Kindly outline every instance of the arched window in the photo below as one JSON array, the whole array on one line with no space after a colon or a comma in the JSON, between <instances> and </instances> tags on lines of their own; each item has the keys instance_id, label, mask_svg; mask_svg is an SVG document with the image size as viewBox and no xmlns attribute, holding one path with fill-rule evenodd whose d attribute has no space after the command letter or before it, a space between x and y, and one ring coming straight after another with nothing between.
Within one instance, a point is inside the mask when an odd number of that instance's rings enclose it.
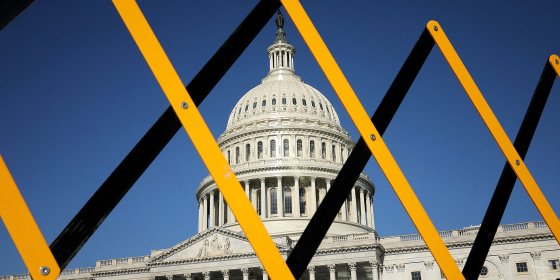
<instances>
[{"instance_id":1,"label":"arched window","mask_svg":"<svg viewBox=\"0 0 560 280\"><path fill-rule=\"evenodd\" d=\"M253 104L253 108L254 110L257 106L257 104L256 100Z\"/></svg>"},{"instance_id":2,"label":"arched window","mask_svg":"<svg viewBox=\"0 0 560 280\"><path fill-rule=\"evenodd\" d=\"M250 144L246 144L246 161L249 161L251 152L250 148Z\"/></svg>"},{"instance_id":3,"label":"arched window","mask_svg":"<svg viewBox=\"0 0 560 280\"><path fill-rule=\"evenodd\" d=\"M263 157L263 146L262 141L259 141L257 145L258 145L257 152L258 152L257 157L258 155L258 159L262 159Z\"/></svg>"},{"instance_id":4,"label":"arched window","mask_svg":"<svg viewBox=\"0 0 560 280\"><path fill-rule=\"evenodd\" d=\"M320 109L323 110L323 106L322 103L319 103Z\"/></svg>"},{"instance_id":5,"label":"arched window","mask_svg":"<svg viewBox=\"0 0 560 280\"><path fill-rule=\"evenodd\" d=\"M297 105L297 102L296 98L292 98L292 101L293 105Z\"/></svg>"},{"instance_id":6,"label":"arched window","mask_svg":"<svg viewBox=\"0 0 560 280\"><path fill-rule=\"evenodd\" d=\"M260 188L258 191L257 189L255 196L256 196L255 201L256 199L255 207L256 205L256 213L257 211L258 215L261 215L261 193Z\"/></svg>"},{"instance_id":7,"label":"arched window","mask_svg":"<svg viewBox=\"0 0 560 280\"><path fill-rule=\"evenodd\" d=\"M302 156L302 140L300 139L298 139L296 143L297 143L297 156L300 157Z\"/></svg>"},{"instance_id":8,"label":"arched window","mask_svg":"<svg viewBox=\"0 0 560 280\"><path fill-rule=\"evenodd\" d=\"M284 192L283 190L284 196L284 213L287 214L292 214L292 193L290 188L284 188Z\"/></svg>"},{"instance_id":9,"label":"arched window","mask_svg":"<svg viewBox=\"0 0 560 280\"><path fill-rule=\"evenodd\" d=\"M235 154L236 158L236 164L239 164L240 160L240 151L239 147L236 147L236 156Z\"/></svg>"},{"instance_id":10,"label":"arched window","mask_svg":"<svg viewBox=\"0 0 560 280\"><path fill-rule=\"evenodd\" d=\"M326 143L324 142L322 142L321 147L321 158L324 159L326 158Z\"/></svg>"},{"instance_id":11,"label":"arched window","mask_svg":"<svg viewBox=\"0 0 560 280\"><path fill-rule=\"evenodd\" d=\"M300 214L305 214L306 212L306 192L304 188L300 188L299 191L299 196L300 210Z\"/></svg>"},{"instance_id":12,"label":"arched window","mask_svg":"<svg viewBox=\"0 0 560 280\"><path fill-rule=\"evenodd\" d=\"M302 102L303 106L307 106L307 104L306 99L302 99Z\"/></svg>"},{"instance_id":13,"label":"arched window","mask_svg":"<svg viewBox=\"0 0 560 280\"><path fill-rule=\"evenodd\" d=\"M315 157L315 145L313 140L311 140L310 143L310 157L313 158Z\"/></svg>"},{"instance_id":14,"label":"arched window","mask_svg":"<svg viewBox=\"0 0 560 280\"><path fill-rule=\"evenodd\" d=\"M271 140L270 143L270 157L276 157L276 144L275 140Z\"/></svg>"},{"instance_id":15,"label":"arched window","mask_svg":"<svg viewBox=\"0 0 560 280\"><path fill-rule=\"evenodd\" d=\"M336 161L336 146L334 145L332 145L332 161Z\"/></svg>"},{"instance_id":16,"label":"arched window","mask_svg":"<svg viewBox=\"0 0 560 280\"><path fill-rule=\"evenodd\" d=\"M287 102L285 97L283 97L282 100L282 104L285 105L286 105Z\"/></svg>"},{"instance_id":17,"label":"arched window","mask_svg":"<svg viewBox=\"0 0 560 280\"><path fill-rule=\"evenodd\" d=\"M312 100L311 103L313 108L317 107L316 106L314 100Z\"/></svg>"},{"instance_id":18,"label":"arched window","mask_svg":"<svg viewBox=\"0 0 560 280\"><path fill-rule=\"evenodd\" d=\"M231 160L230 162L231 158L231 152L229 149L227 153L227 158L228 164L231 164Z\"/></svg>"},{"instance_id":19,"label":"arched window","mask_svg":"<svg viewBox=\"0 0 560 280\"><path fill-rule=\"evenodd\" d=\"M265 107L266 105L266 100L262 100L262 107Z\"/></svg>"},{"instance_id":20,"label":"arched window","mask_svg":"<svg viewBox=\"0 0 560 280\"><path fill-rule=\"evenodd\" d=\"M272 100L272 105L276 105L276 100L274 97Z\"/></svg>"},{"instance_id":21,"label":"arched window","mask_svg":"<svg viewBox=\"0 0 560 280\"><path fill-rule=\"evenodd\" d=\"M246 112L248 109L249 104L246 104L245 109Z\"/></svg>"},{"instance_id":22,"label":"arched window","mask_svg":"<svg viewBox=\"0 0 560 280\"><path fill-rule=\"evenodd\" d=\"M272 188L270 191L270 210L271 215L277 214L277 188Z\"/></svg>"},{"instance_id":23,"label":"arched window","mask_svg":"<svg viewBox=\"0 0 560 280\"><path fill-rule=\"evenodd\" d=\"M288 139L284 139L283 144L283 155L284 157L288 157L289 155L289 141Z\"/></svg>"}]
</instances>

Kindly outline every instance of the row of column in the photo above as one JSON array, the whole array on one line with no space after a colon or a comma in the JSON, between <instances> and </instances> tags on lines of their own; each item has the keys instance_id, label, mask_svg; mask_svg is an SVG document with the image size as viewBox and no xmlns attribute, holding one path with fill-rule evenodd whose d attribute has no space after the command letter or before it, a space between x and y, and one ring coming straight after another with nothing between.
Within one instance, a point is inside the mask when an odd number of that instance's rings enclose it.
<instances>
[{"instance_id":1,"label":"row of column","mask_svg":"<svg viewBox=\"0 0 560 280\"><path fill-rule=\"evenodd\" d=\"M235 217L225 201L221 192L217 188L203 195L199 200L199 232L213 226L222 226L227 223L231 223L235 222ZM351 200L346 200L342 206L340 219L366 225L374 229L373 206L373 197L367 189L356 186L351 191ZM260 178L260 199L251 194L250 181L242 181L247 196L256 207L260 207L260 209L256 209L260 214L261 218L265 219L270 217L269 213L270 203L267 199L267 193L266 178ZM303 212L306 216L311 217L316 211L318 206L317 197L318 189L316 185L317 177L310 177L310 187L304 187L305 195L305 208ZM300 176L293 176L294 185L291 189L291 205L292 213L287 215L294 217L300 217L302 212L300 208L302 204L302 200L300 200ZM282 175L276 178L276 199L277 213L274 217L284 217L284 201L284 188L282 182ZM330 179L325 179L326 192L330 189L331 183ZM323 191L319 197L320 202L324 197ZM216 204L216 192L218 195L217 206ZM260 203L255 202L256 198L260 200ZM360 207L358 207L358 198L359 202Z\"/></svg>"},{"instance_id":2,"label":"row of column","mask_svg":"<svg viewBox=\"0 0 560 280\"><path fill-rule=\"evenodd\" d=\"M163 278L167 280L175 280L179 279L192 280L199 278L201 273L205 280L220 279L229 280L231 273L232 275L233 270L224 269L220 271L208 271L200 272L196 278L194 275L196 273L186 273L179 275L176 274L163 276L152 276L148 278L151 280L159 280ZM357 280L357 268L358 266L356 262L350 262L346 264L330 264L326 265L329 273L329 280L337 280L337 267L346 267L350 273L350 280ZM265 268L251 268L245 267L239 269L243 277L243 280L249 280L249 276L262 275L262 280L268 280L269 278ZM377 262L368 262L371 269L371 280L380 280L378 266ZM317 267L312 265L308 267L307 272L309 280L316 280Z\"/></svg>"}]
</instances>

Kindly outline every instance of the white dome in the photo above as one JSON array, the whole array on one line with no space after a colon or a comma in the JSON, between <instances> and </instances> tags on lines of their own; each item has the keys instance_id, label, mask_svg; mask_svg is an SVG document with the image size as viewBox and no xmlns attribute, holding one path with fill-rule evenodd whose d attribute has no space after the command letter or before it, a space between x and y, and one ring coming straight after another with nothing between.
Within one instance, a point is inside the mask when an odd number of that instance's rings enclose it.
<instances>
[{"instance_id":1,"label":"white dome","mask_svg":"<svg viewBox=\"0 0 560 280\"><path fill-rule=\"evenodd\" d=\"M235 105L230 115L226 129L218 139L217 143L267 230L271 236L289 236L294 240L303 231L327 192L350 153L354 143L347 132L340 126L339 118L330 102L319 91L303 82L293 68L294 47L287 42L283 28L280 12L277 24L276 40L267 50L269 58L270 71L260 84L247 92ZM362 173L329 231L330 235L374 232L372 201L375 188L370 179ZM196 192L199 203L199 232L218 226L240 232L240 227L212 178L208 176L201 183Z\"/></svg>"},{"instance_id":2,"label":"white dome","mask_svg":"<svg viewBox=\"0 0 560 280\"><path fill-rule=\"evenodd\" d=\"M282 70L272 71L267 77L263 79L261 84L252 89L243 96L238 102L232 111L229 118L226 131L255 121L267 118L271 119L291 117L296 118L303 118L309 121L317 121L326 123L340 127L339 119L334 108L325 96L313 87L302 82L300 77L296 76L292 71Z\"/></svg>"}]
</instances>

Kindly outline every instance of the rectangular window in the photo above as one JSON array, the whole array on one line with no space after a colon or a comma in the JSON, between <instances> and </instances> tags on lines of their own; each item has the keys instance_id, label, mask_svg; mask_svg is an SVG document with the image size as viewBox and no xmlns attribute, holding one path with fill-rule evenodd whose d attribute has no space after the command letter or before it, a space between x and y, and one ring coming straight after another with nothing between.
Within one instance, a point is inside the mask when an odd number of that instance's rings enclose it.
<instances>
[{"instance_id":1,"label":"rectangular window","mask_svg":"<svg viewBox=\"0 0 560 280\"><path fill-rule=\"evenodd\" d=\"M550 271L551 270L556 270L560 269L560 264L559 259L554 259L556 260L549 260L548 262Z\"/></svg>"},{"instance_id":2,"label":"rectangular window","mask_svg":"<svg viewBox=\"0 0 560 280\"><path fill-rule=\"evenodd\" d=\"M411 279L414 280L421 280L421 272L419 271L412 271L411 274Z\"/></svg>"},{"instance_id":3,"label":"rectangular window","mask_svg":"<svg viewBox=\"0 0 560 280\"><path fill-rule=\"evenodd\" d=\"M528 272L527 263L525 262L519 262L521 263L516 263L516 269L518 273L523 273Z\"/></svg>"},{"instance_id":4,"label":"rectangular window","mask_svg":"<svg viewBox=\"0 0 560 280\"><path fill-rule=\"evenodd\" d=\"M287 214L292 214L292 193L291 189L287 188L285 188L284 191L284 213Z\"/></svg>"}]
</instances>

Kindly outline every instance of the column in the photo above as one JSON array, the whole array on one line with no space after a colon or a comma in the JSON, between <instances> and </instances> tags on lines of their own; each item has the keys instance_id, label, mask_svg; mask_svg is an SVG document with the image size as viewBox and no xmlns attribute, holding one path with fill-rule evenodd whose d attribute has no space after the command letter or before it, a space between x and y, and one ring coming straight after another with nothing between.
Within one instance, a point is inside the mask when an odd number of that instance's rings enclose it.
<instances>
[{"instance_id":1,"label":"column","mask_svg":"<svg viewBox=\"0 0 560 280\"><path fill-rule=\"evenodd\" d=\"M504 279L513 279L512 272L509 265L509 255L498 255L499 258L502 265L502 270L504 275Z\"/></svg>"},{"instance_id":2,"label":"column","mask_svg":"<svg viewBox=\"0 0 560 280\"><path fill-rule=\"evenodd\" d=\"M243 280L249 280L249 269L245 267L241 269L243 276Z\"/></svg>"},{"instance_id":3,"label":"column","mask_svg":"<svg viewBox=\"0 0 560 280\"><path fill-rule=\"evenodd\" d=\"M213 189L210 193L210 217L209 228L214 227L215 225L215 212L214 193Z\"/></svg>"},{"instance_id":4,"label":"column","mask_svg":"<svg viewBox=\"0 0 560 280\"><path fill-rule=\"evenodd\" d=\"M348 263L349 268L351 275L351 280L357 280L357 273L356 275L357 266L355 262L351 262L353 263Z\"/></svg>"},{"instance_id":5,"label":"column","mask_svg":"<svg viewBox=\"0 0 560 280\"><path fill-rule=\"evenodd\" d=\"M208 228L208 198L206 194L204 194L203 201L203 222L202 220L203 230L204 230Z\"/></svg>"},{"instance_id":6,"label":"column","mask_svg":"<svg viewBox=\"0 0 560 280\"><path fill-rule=\"evenodd\" d=\"M247 181L244 181L245 189L245 191L247 198L250 198L249 191L250 193L250 183L247 179Z\"/></svg>"},{"instance_id":7,"label":"column","mask_svg":"<svg viewBox=\"0 0 560 280\"><path fill-rule=\"evenodd\" d=\"M379 267L378 262L374 260L375 261L370 261L371 270L372 276L372 280L379 280L378 267Z\"/></svg>"},{"instance_id":8,"label":"column","mask_svg":"<svg viewBox=\"0 0 560 280\"><path fill-rule=\"evenodd\" d=\"M530 254L533 260L533 267L535 271L535 273L536 279L546 279L545 275L547 271L541 259L541 251L532 251L534 252L530 252Z\"/></svg>"},{"instance_id":9,"label":"column","mask_svg":"<svg viewBox=\"0 0 560 280\"><path fill-rule=\"evenodd\" d=\"M233 223L235 218L234 217L233 212L232 212L230 207L229 204L226 204L227 210L227 222L229 223Z\"/></svg>"},{"instance_id":10,"label":"column","mask_svg":"<svg viewBox=\"0 0 560 280\"><path fill-rule=\"evenodd\" d=\"M360 209L361 217L360 222L362 225L366 225L366 220L365 209L366 207L364 197L364 189L362 188L359 189L360 195Z\"/></svg>"},{"instance_id":11,"label":"column","mask_svg":"<svg viewBox=\"0 0 560 280\"><path fill-rule=\"evenodd\" d=\"M329 271L329 280L336 280L336 265L334 264L328 264L327 267ZM375 278L374 280L376 280Z\"/></svg>"},{"instance_id":12,"label":"column","mask_svg":"<svg viewBox=\"0 0 560 280\"><path fill-rule=\"evenodd\" d=\"M283 217L283 195L282 178L283 177L279 176L277 178L277 207L278 217Z\"/></svg>"},{"instance_id":13,"label":"column","mask_svg":"<svg viewBox=\"0 0 560 280\"><path fill-rule=\"evenodd\" d=\"M299 178L298 176L294 176L294 188L292 198L293 205L292 209L294 210L293 215L295 217L300 217L300 211L301 213L300 206L299 187Z\"/></svg>"},{"instance_id":14,"label":"column","mask_svg":"<svg viewBox=\"0 0 560 280\"><path fill-rule=\"evenodd\" d=\"M405 278L404 272L405 270L405 264L400 264L396 265L396 267L398 272L397 273L397 279L402 279L404 280Z\"/></svg>"},{"instance_id":15,"label":"column","mask_svg":"<svg viewBox=\"0 0 560 280\"><path fill-rule=\"evenodd\" d=\"M221 273L222 271L223 279L225 280L229 280L229 270L222 270Z\"/></svg>"},{"instance_id":16,"label":"column","mask_svg":"<svg viewBox=\"0 0 560 280\"><path fill-rule=\"evenodd\" d=\"M266 217L266 193L265 182L265 178L262 178L260 179L261 183L261 219L267 218Z\"/></svg>"},{"instance_id":17,"label":"column","mask_svg":"<svg viewBox=\"0 0 560 280\"><path fill-rule=\"evenodd\" d=\"M203 200L201 199L199 199L198 204L199 209L198 226L198 232L201 232L203 229L203 224L202 226L203 218Z\"/></svg>"},{"instance_id":18,"label":"column","mask_svg":"<svg viewBox=\"0 0 560 280\"><path fill-rule=\"evenodd\" d=\"M165 276L167 280L173 280L173 275L167 275Z\"/></svg>"},{"instance_id":19,"label":"column","mask_svg":"<svg viewBox=\"0 0 560 280\"><path fill-rule=\"evenodd\" d=\"M218 209L219 213L218 226L223 226L224 224L224 200L223 195L221 191L217 191L219 192L219 204Z\"/></svg>"},{"instance_id":20,"label":"column","mask_svg":"<svg viewBox=\"0 0 560 280\"><path fill-rule=\"evenodd\" d=\"M373 195L371 195L371 224L373 229L375 229L375 221L374 217L373 204Z\"/></svg>"},{"instance_id":21,"label":"column","mask_svg":"<svg viewBox=\"0 0 560 280\"><path fill-rule=\"evenodd\" d=\"M424 261L424 262L425 269L424 278L428 280L432 279L436 279L438 278L433 278L434 276L433 270L434 265L434 261Z\"/></svg>"},{"instance_id":22,"label":"column","mask_svg":"<svg viewBox=\"0 0 560 280\"><path fill-rule=\"evenodd\" d=\"M185 273L184 276L186 280L192 280L193 279L191 273Z\"/></svg>"},{"instance_id":23,"label":"column","mask_svg":"<svg viewBox=\"0 0 560 280\"><path fill-rule=\"evenodd\" d=\"M331 180L329 179L325 179L326 183L326 188L327 192L329 191L331 184Z\"/></svg>"},{"instance_id":24,"label":"column","mask_svg":"<svg viewBox=\"0 0 560 280\"><path fill-rule=\"evenodd\" d=\"M309 266L308 269L309 276L309 280L315 280L315 266Z\"/></svg>"},{"instance_id":25,"label":"column","mask_svg":"<svg viewBox=\"0 0 560 280\"><path fill-rule=\"evenodd\" d=\"M371 194L369 191L366 193L367 217L367 222L368 226L374 229L373 220L373 216L372 199Z\"/></svg>"},{"instance_id":26,"label":"column","mask_svg":"<svg viewBox=\"0 0 560 280\"><path fill-rule=\"evenodd\" d=\"M202 273L204 277L204 280L210 280L211 278L211 272L209 271L205 271Z\"/></svg>"},{"instance_id":27,"label":"column","mask_svg":"<svg viewBox=\"0 0 560 280\"><path fill-rule=\"evenodd\" d=\"M343 205L341 209L342 214L342 218L340 218L344 221L347 221L348 220L347 213L347 197L344 201Z\"/></svg>"},{"instance_id":28,"label":"column","mask_svg":"<svg viewBox=\"0 0 560 280\"><path fill-rule=\"evenodd\" d=\"M263 278L261 279L265 280L268 280L268 275L265 269L261 267L262 274Z\"/></svg>"},{"instance_id":29,"label":"column","mask_svg":"<svg viewBox=\"0 0 560 280\"><path fill-rule=\"evenodd\" d=\"M316 189L315 180L316 182L316 177L311 177L311 190L309 202L310 202L310 208L311 208L309 212L310 212L308 216L311 217L312 217L315 212L317 208Z\"/></svg>"},{"instance_id":30,"label":"column","mask_svg":"<svg viewBox=\"0 0 560 280\"><path fill-rule=\"evenodd\" d=\"M357 217L358 217L357 210L357 206L356 191L356 187L354 186L351 191L352 203L352 214L351 221L356 223L358 222Z\"/></svg>"}]
</instances>

